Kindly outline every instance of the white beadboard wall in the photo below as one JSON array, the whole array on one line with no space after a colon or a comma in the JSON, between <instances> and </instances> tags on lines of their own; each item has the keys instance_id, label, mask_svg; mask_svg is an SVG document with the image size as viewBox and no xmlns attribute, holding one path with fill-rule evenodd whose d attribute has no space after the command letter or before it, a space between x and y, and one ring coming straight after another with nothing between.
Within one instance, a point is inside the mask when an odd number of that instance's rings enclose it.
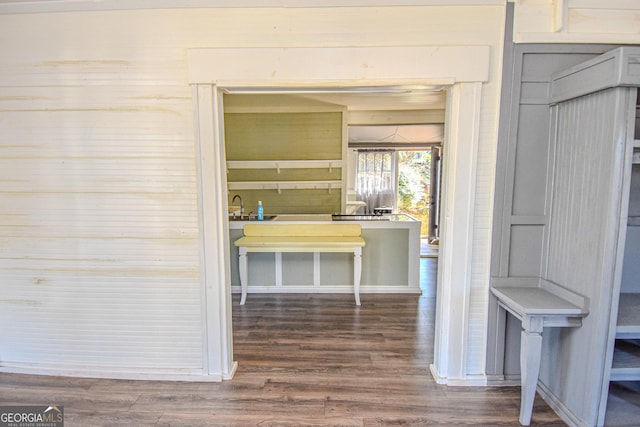
<instances>
[{"instance_id":1,"label":"white beadboard wall","mask_svg":"<svg viewBox=\"0 0 640 427\"><path fill-rule=\"evenodd\" d=\"M132 27L121 29L125 34L118 40L108 18L68 15L59 20L53 16L39 16L23 21L21 16L1 17L3 52L0 75L0 318L0 364L3 369L55 370L92 376L104 372L134 377L143 373L197 375L203 371L202 307L199 273L198 217L190 87L180 83L185 69L179 53L148 45L150 37L136 43Z\"/></svg>"},{"instance_id":2,"label":"white beadboard wall","mask_svg":"<svg viewBox=\"0 0 640 427\"><path fill-rule=\"evenodd\" d=\"M473 6L450 6L347 8L202 9L84 12L0 15L0 211L0 369L18 365L80 367L117 371L202 373L206 349L199 259L198 204L191 90L186 83L186 49L204 47L483 45L492 46L491 81L483 85L472 275L473 280L467 360L468 375L480 377L484 373L490 232L504 12L504 5Z\"/></svg>"}]
</instances>

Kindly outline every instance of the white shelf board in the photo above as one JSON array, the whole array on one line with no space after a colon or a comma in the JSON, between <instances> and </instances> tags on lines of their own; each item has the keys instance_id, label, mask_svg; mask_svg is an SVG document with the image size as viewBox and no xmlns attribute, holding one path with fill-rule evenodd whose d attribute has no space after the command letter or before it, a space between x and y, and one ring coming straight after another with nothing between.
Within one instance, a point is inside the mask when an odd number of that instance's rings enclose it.
<instances>
[{"instance_id":1,"label":"white shelf board","mask_svg":"<svg viewBox=\"0 0 640 427\"><path fill-rule=\"evenodd\" d=\"M329 190L334 189L340 189L342 186L342 181L338 180L328 180L324 181L264 181L228 182L228 186L229 190L275 190L279 191L283 190L312 189L325 189Z\"/></svg>"},{"instance_id":2,"label":"white shelf board","mask_svg":"<svg viewBox=\"0 0 640 427\"><path fill-rule=\"evenodd\" d=\"M618 341L614 350L613 364L610 379L612 381L636 381L640 380L640 345L625 341Z\"/></svg>"},{"instance_id":3,"label":"white shelf board","mask_svg":"<svg viewBox=\"0 0 640 427\"><path fill-rule=\"evenodd\" d=\"M621 293L619 299L617 325L616 328L616 338L636 338L640 339L640 293Z\"/></svg>"},{"instance_id":4,"label":"white shelf board","mask_svg":"<svg viewBox=\"0 0 640 427\"><path fill-rule=\"evenodd\" d=\"M334 168L342 168L342 160L260 160L256 161L227 161L227 169L275 169L279 172L282 169L308 169L312 168L317 169L329 169L330 171Z\"/></svg>"}]
</instances>

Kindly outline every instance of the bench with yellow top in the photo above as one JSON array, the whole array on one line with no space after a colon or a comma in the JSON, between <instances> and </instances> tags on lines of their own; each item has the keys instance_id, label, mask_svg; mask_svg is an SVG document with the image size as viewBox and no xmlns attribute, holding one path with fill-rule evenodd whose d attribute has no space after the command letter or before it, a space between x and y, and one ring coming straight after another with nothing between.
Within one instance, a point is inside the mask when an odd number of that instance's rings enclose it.
<instances>
[{"instance_id":1,"label":"bench with yellow top","mask_svg":"<svg viewBox=\"0 0 640 427\"><path fill-rule=\"evenodd\" d=\"M332 252L354 252L354 294L356 305L360 305L359 291L362 268L362 249L365 245L365 241L362 237L361 226L357 224L281 224L268 223L264 224L246 224L243 229L243 236L233 243L239 248L239 269L242 295L240 304L244 305L247 297L248 279L248 252L272 252L276 253L289 252L305 252L309 253Z\"/></svg>"}]
</instances>

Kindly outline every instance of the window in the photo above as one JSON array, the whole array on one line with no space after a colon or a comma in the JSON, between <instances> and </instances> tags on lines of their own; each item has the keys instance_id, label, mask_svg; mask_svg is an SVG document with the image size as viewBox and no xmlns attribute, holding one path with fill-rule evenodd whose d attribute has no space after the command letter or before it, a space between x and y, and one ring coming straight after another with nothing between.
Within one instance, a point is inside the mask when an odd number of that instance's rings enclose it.
<instances>
[{"instance_id":1,"label":"window","mask_svg":"<svg viewBox=\"0 0 640 427\"><path fill-rule=\"evenodd\" d=\"M395 187L395 152L390 150L382 151L373 151L366 150L362 151L358 151L357 168L357 193L367 195L384 191L393 190Z\"/></svg>"},{"instance_id":2,"label":"window","mask_svg":"<svg viewBox=\"0 0 640 427\"><path fill-rule=\"evenodd\" d=\"M381 209L387 211L392 211L395 205L396 181L396 153L392 150L358 150L357 155L356 190L360 200L366 202L365 213L373 213Z\"/></svg>"},{"instance_id":3,"label":"window","mask_svg":"<svg viewBox=\"0 0 640 427\"><path fill-rule=\"evenodd\" d=\"M391 212L408 214L422 221L421 234L432 239L438 238L439 187L440 183L439 169L440 163L441 144L444 137L444 126L440 124L424 124L422 125L349 125L349 146L356 154L355 191L359 200L365 202L365 206L361 213Z\"/></svg>"}]
</instances>

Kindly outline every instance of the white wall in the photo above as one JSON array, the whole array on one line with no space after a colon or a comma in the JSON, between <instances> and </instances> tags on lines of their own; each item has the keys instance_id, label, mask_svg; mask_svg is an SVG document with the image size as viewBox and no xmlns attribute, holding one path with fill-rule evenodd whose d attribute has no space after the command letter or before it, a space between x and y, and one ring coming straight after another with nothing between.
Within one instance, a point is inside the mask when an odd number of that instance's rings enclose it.
<instances>
[{"instance_id":1,"label":"white wall","mask_svg":"<svg viewBox=\"0 0 640 427\"><path fill-rule=\"evenodd\" d=\"M0 88L0 277L2 289L0 304L0 362L3 368L16 369L30 365L38 369L104 371L127 376L135 373L198 374L203 367L201 291L199 284L199 254L191 90L180 81L185 72L179 51L166 47L148 31L118 13L104 18L99 14L0 16L1 63ZM113 19L126 21L116 32Z\"/></svg>"},{"instance_id":2,"label":"white wall","mask_svg":"<svg viewBox=\"0 0 640 427\"><path fill-rule=\"evenodd\" d=\"M515 3L514 18L514 42L519 43L595 43L636 44L640 43L640 26L637 21L640 13L640 2L633 0L508 0Z\"/></svg>"},{"instance_id":3,"label":"white wall","mask_svg":"<svg viewBox=\"0 0 640 427\"><path fill-rule=\"evenodd\" d=\"M0 16L0 51L12 53L0 56L0 179L3 183L0 193L0 287L0 370L26 370L28 365L78 374L80 360L89 372L133 377L133 372L161 375L203 374L209 361L207 335L203 322L203 279L200 274L196 169L192 96L187 80L187 49L207 47L486 45L491 47L490 79L482 88L480 131L471 274L472 297L469 303L469 347L464 350L468 376L483 376L484 363L491 212L494 174L500 67L504 14L504 5L361 8L197 9L50 13Z\"/></svg>"}]
</instances>

